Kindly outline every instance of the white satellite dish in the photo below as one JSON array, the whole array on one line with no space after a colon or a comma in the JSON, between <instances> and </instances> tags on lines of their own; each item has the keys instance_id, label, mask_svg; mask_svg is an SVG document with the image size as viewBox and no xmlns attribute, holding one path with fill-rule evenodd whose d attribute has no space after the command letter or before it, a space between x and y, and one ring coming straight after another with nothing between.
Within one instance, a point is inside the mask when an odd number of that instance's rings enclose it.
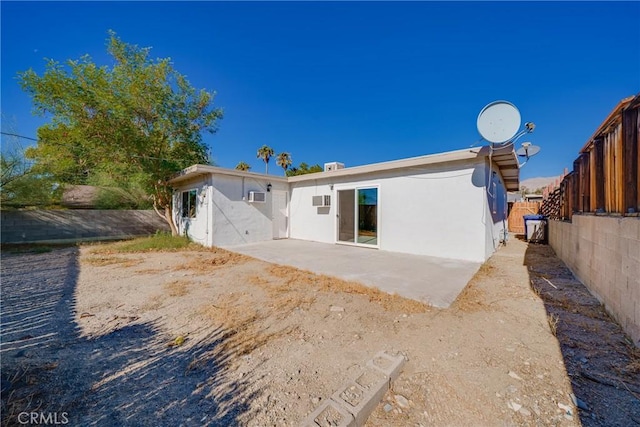
<instances>
[{"instance_id":1,"label":"white satellite dish","mask_svg":"<svg viewBox=\"0 0 640 427\"><path fill-rule=\"evenodd\" d=\"M524 142L526 143L523 143L521 148L516 151L516 154L521 157L526 157L527 159L535 155L539 152L541 148L539 146L533 145L529 142Z\"/></svg>"},{"instance_id":2,"label":"white satellite dish","mask_svg":"<svg viewBox=\"0 0 640 427\"><path fill-rule=\"evenodd\" d=\"M508 141L515 136L520 127L521 121L521 116L519 111L512 103L505 101L495 101L483 107L477 119L477 127L480 134L484 139L491 143L500 144Z\"/></svg>"}]
</instances>

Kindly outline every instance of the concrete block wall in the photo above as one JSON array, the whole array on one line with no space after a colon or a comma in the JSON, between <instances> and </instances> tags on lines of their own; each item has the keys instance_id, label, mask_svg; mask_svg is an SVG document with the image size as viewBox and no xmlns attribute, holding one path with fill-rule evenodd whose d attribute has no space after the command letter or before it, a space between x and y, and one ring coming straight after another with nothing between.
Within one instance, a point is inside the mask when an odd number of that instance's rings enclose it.
<instances>
[{"instance_id":1,"label":"concrete block wall","mask_svg":"<svg viewBox=\"0 0 640 427\"><path fill-rule=\"evenodd\" d=\"M41 242L58 243L88 240L114 239L154 234L157 230L169 231L168 224L163 220L152 210L22 210L18 211L1 211L1 232L0 239L1 243L36 243Z\"/></svg>"},{"instance_id":2,"label":"concrete block wall","mask_svg":"<svg viewBox=\"0 0 640 427\"><path fill-rule=\"evenodd\" d=\"M573 215L571 223L553 220L549 220L549 243L557 254L576 276L605 306L608 312L616 319L638 347L640 347L640 217L609 217L589 215Z\"/></svg>"},{"instance_id":3,"label":"concrete block wall","mask_svg":"<svg viewBox=\"0 0 640 427\"><path fill-rule=\"evenodd\" d=\"M382 350L376 354L373 359L369 360L366 365L356 378L349 380L328 399L324 400L322 404L318 407L301 423L301 427L335 426L340 427L359 427L364 425L369 417L400 374L404 366L406 359L402 354L390 354Z\"/></svg>"}]
</instances>

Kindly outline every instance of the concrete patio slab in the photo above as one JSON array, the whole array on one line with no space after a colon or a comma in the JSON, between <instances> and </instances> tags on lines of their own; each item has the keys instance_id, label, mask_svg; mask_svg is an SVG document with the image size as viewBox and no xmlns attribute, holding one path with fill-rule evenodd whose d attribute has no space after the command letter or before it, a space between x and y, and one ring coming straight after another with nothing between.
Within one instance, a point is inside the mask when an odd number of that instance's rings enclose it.
<instances>
[{"instance_id":1,"label":"concrete patio slab","mask_svg":"<svg viewBox=\"0 0 640 427\"><path fill-rule=\"evenodd\" d=\"M397 253L366 248L289 239L284 239L226 247L224 248L272 263L286 265L347 280L359 282L365 285L378 288L386 292L425 302L436 307L446 308L452 303L479 268L482 263Z\"/></svg>"}]
</instances>

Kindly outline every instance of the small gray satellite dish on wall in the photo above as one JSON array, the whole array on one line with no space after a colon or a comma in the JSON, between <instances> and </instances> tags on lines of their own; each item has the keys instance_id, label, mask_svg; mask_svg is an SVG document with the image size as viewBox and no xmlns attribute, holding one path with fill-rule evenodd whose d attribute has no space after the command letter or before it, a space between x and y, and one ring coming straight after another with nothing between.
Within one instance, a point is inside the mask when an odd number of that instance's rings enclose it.
<instances>
[{"instance_id":1,"label":"small gray satellite dish on wall","mask_svg":"<svg viewBox=\"0 0 640 427\"><path fill-rule=\"evenodd\" d=\"M521 124L521 116L519 111L512 103L505 101L494 101L483 108L479 114L477 121L477 128L481 136L487 141L493 144L502 144L507 142L515 136L519 129Z\"/></svg>"}]
</instances>

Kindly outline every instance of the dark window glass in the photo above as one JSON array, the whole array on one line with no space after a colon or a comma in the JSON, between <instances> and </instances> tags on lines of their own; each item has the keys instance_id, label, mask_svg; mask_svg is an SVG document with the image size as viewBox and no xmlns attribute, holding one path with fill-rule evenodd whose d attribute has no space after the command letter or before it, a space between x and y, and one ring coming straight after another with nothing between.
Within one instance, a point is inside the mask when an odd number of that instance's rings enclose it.
<instances>
[{"instance_id":1,"label":"dark window glass","mask_svg":"<svg viewBox=\"0 0 640 427\"><path fill-rule=\"evenodd\" d=\"M196 215L196 190L191 190L189 191L182 192L182 218L194 218Z\"/></svg>"}]
</instances>

